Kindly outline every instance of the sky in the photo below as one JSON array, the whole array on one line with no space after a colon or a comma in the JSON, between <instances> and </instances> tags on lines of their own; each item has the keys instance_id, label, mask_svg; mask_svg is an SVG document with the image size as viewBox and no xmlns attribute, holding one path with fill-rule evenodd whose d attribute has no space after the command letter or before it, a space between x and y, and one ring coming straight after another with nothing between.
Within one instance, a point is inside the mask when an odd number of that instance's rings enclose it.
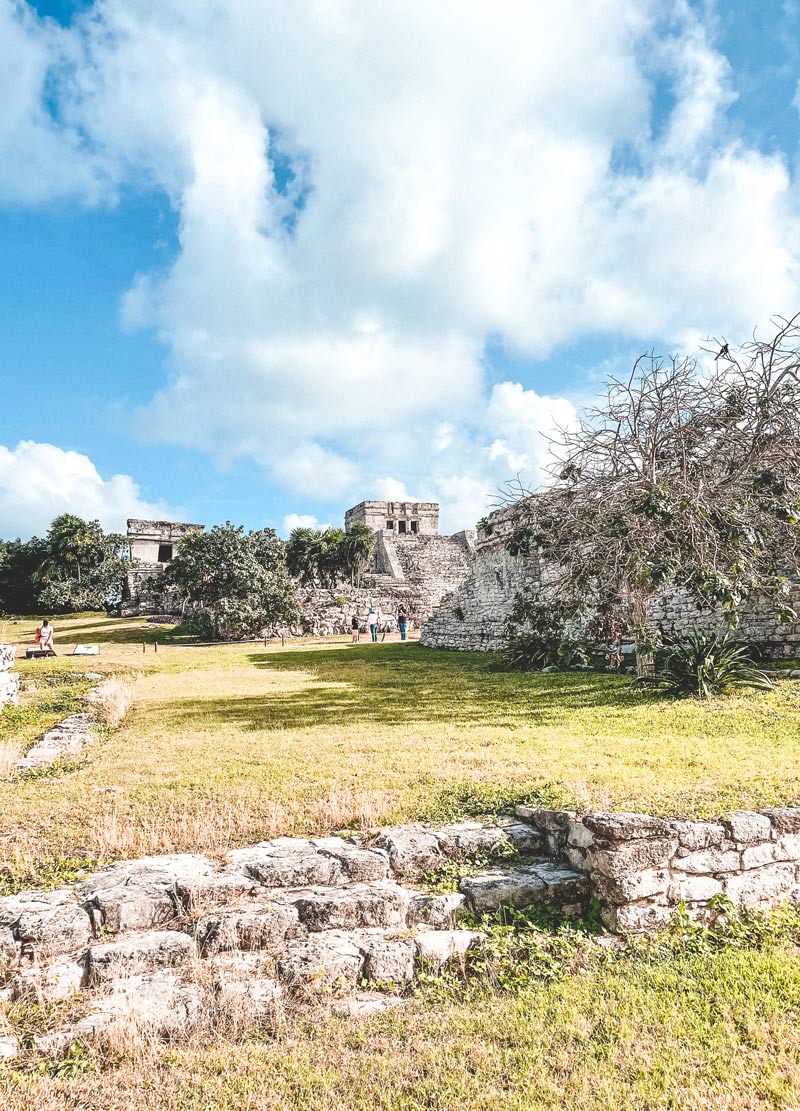
<instances>
[{"instance_id":1,"label":"sky","mask_svg":"<svg viewBox=\"0 0 800 1111\"><path fill-rule=\"evenodd\" d=\"M473 527L505 482L519 473L530 486L543 480L548 438L642 351L691 352L710 335L738 342L800 308L800 94L800 2L796 0L435 0L35 0L0 1L0 537L41 535L57 512L73 512L121 530L129 516L288 529L299 523L341 523L346 507L369 498L438 500L444 531Z\"/></svg>"}]
</instances>

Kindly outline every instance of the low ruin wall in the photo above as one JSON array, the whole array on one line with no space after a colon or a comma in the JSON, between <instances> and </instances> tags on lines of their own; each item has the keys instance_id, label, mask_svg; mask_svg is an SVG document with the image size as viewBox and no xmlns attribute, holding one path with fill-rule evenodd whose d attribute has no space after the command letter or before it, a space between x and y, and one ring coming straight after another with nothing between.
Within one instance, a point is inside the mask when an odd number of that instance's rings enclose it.
<instances>
[{"instance_id":1,"label":"low ruin wall","mask_svg":"<svg viewBox=\"0 0 800 1111\"><path fill-rule=\"evenodd\" d=\"M19 674L12 670L15 659L15 651L13 645L0 644L0 710L6 704L17 704L19 700L19 689L20 683Z\"/></svg>"},{"instance_id":2,"label":"low ruin wall","mask_svg":"<svg viewBox=\"0 0 800 1111\"><path fill-rule=\"evenodd\" d=\"M736 906L774 907L786 902L800 903L800 808L776 808L761 812L735 811L716 821L696 821L683 818L665 819L630 813L594 813L580 817L569 811L517 807L516 815L539 831L548 852L560 862L588 876L590 895L599 901L603 923L614 933L645 932L665 926L680 908L702 921L722 896Z\"/></svg>"},{"instance_id":3,"label":"low ruin wall","mask_svg":"<svg viewBox=\"0 0 800 1111\"><path fill-rule=\"evenodd\" d=\"M536 557L510 555L504 544L510 530L511 510L504 510L488 517L488 527L478 533L472 568L460 587L447 597L423 624L421 642L429 647L469 651L501 650L507 643L506 625L518 593L541 585L540 563ZM767 658L793 658L800 654L800 621L780 624L765 599L755 599L740 609L737 638L754 646ZM721 611L702 606L682 591L674 591L656 598L650 606L652 624L666 634L680 636L696 629L709 632L727 628ZM800 613L800 583L790 589L789 603Z\"/></svg>"}]
</instances>

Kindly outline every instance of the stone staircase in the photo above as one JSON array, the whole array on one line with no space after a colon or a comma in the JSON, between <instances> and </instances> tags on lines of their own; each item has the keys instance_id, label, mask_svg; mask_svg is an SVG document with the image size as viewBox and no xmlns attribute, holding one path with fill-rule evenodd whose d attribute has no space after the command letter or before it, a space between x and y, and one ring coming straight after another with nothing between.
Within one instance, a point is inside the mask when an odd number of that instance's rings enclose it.
<instances>
[{"instance_id":1,"label":"stone staircase","mask_svg":"<svg viewBox=\"0 0 800 1111\"><path fill-rule=\"evenodd\" d=\"M246 1007L254 1018L269 1012L280 998L330 997L351 1014L396 1004L421 966L434 970L482 943L480 927L464 928L463 917L508 907L555 906L568 913L582 913L590 894L586 875L534 855L543 848L541 834L527 824L510 819L493 827L467 822L434 830L421 826L385 829L373 838L281 838L229 852L221 866L194 854L147 858L117 865L56 892L28 892L0 899L0 949L7 972L5 996L49 1001L82 995L84 1016L23 1046L12 1036L0 1040L0 1052L11 1057L26 1049L53 1053L131 1018L160 1031L172 1030L214 1006L230 1003ZM417 879L448 861L498 860L486 870L469 869L454 891L435 895L422 890Z\"/></svg>"}]
</instances>

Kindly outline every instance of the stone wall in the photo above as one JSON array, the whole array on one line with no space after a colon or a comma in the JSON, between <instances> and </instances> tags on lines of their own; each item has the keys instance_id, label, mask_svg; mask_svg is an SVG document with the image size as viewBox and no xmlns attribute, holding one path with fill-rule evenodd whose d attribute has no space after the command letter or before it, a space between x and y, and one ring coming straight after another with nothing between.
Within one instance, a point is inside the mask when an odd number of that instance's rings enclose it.
<instances>
[{"instance_id":1,"label":"stone wall","mask_svg":"<svg viewBox=\"0 0 800 1111\"><path fill-rule=\"evenodd\" d=\"M459 589L445 599L423 624L421 641L425 646L461 650L499 651L506 643L505 626L518 592L538 585L541 580L539 560L532 556L510 556L505 547L513 509L505 509L489 516L487 525L477 533L473 566ZM768 658L797 657L800 653L800 621L783 624L778 622L765 599L755 599L741 609L737 638L754 646ZM672 591L654 599L650 613L652 623L666 634L683 635L694 629L709 631L726 629L725 618L720 610L699 606L696 601L681 591ZM800 613L800 583L791 587L790 602Z\"/></svg>"}]
</instances>

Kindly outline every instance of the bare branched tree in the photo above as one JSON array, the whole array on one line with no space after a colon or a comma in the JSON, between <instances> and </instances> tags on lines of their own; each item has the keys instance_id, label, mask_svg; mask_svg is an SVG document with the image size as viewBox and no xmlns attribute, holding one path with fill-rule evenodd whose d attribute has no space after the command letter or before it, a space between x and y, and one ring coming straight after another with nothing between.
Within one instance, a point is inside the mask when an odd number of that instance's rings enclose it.
<instances>
[{"instance_id":1,"label":"bare branched tree","mask_svg":"<svg viewBox=\"0 0 800 1111\"><path fill-rule=\"evenodd\" d=\"M756 337L736 350L723 339L705 350L704 358L660 358L651 353L638 358L628 379L610 378L603 401L583 413L576 427L561 431L551 442L551 481L537 493L514 484L505 491L505 501L514 506L510 548L541 556L548 591L585 611L621 607L631 615L643 664L646 668L649 606L656 591L680 587L705 604L722 607L732 625L742 601L755 593L770 600L779 618L790 619L789 584L800 572L800 314L790 319L777 319L775 336L766 343Z\"/></svg>"}]
</instances>

